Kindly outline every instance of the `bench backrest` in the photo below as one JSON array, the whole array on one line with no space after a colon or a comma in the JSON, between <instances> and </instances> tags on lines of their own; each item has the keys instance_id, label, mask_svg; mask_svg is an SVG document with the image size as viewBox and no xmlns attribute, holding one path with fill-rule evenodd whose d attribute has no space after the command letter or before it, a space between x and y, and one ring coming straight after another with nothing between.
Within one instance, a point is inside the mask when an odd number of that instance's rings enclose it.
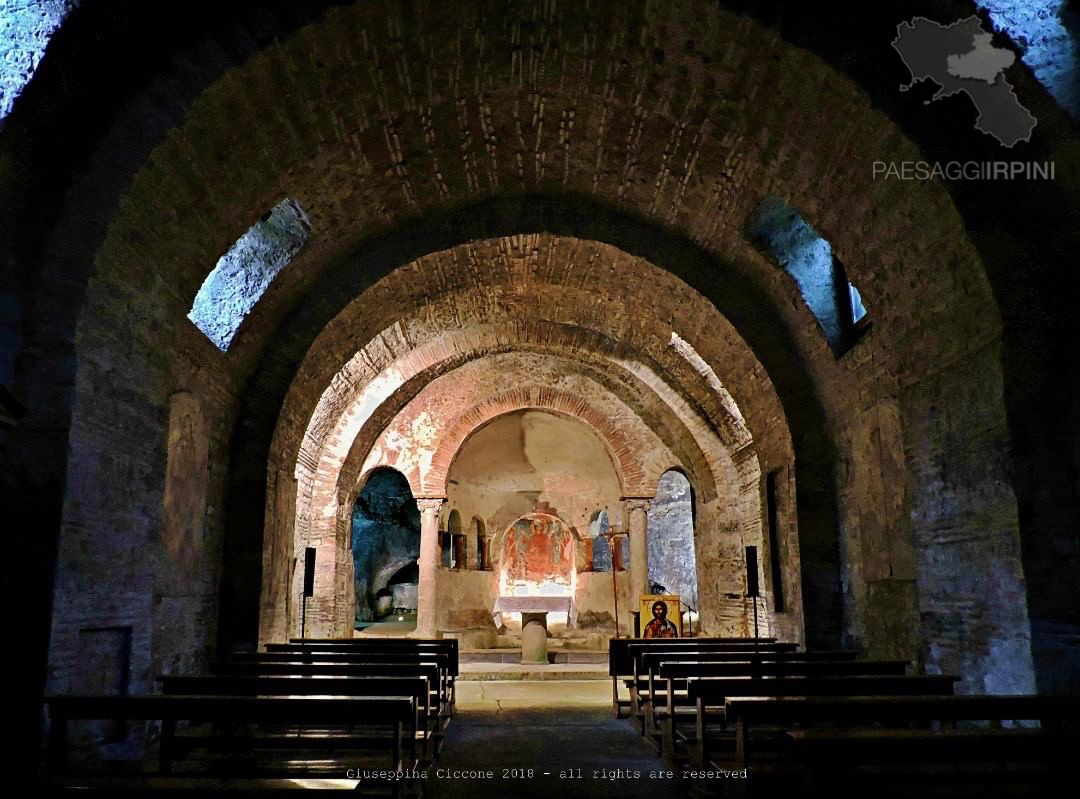
<instances>
[{"instance_id":1,"label":"bench backrest","mask_svg":"<svg viewBox=\"0 0 1080 799\"><path fill-rule=\"evenodd\" d=\"M798 644L778 643L775 639L705 638L693 639L609 639L609 675L613 677L634 674L634 666L632 652L658 648L666 650L675 650L684 648L719 651L772 651L795 651Z\"/></svg>"},{"instance_id":2,"label":"bench backrest","mask_svg":"<svg viewBox=\"0 0 1080 799\"><path fill-rule=\"evenodd\" d=\"M326 644L312 643L268 643L263 647L267 653L287 653L300 654L306 657L315 654L338 654L397 653L413 655L426 654L443 654L447 656L454 674L457 674L459 654L456 638L443 641L411 641L407 639L351 639L347 641Z\"/></svg>"},{"instance_id":3,"label":"bench backrest","mask_svg":"<svg viewBox=\"0 0 1080 799\"><path fill-rule=\"evenodd\" d=\"M295 676L233 676L196 675L192 676L166 676L159 678L165 693L176 695L287 696L399 696L412 697L426 702L430 687L426 678L418 676L367 676L347 677Z\"/></svg>"},{"instance_id":4,"label":"bench backrest","mask_svg":"<svg viewBox=\"0 0 1080 799\"><path fill-rule=\"evenodd\" d=\"M382 663L352 663L305 661L277 662L249 661L229 661L212 664L212 672L221 675L253 675L276 676L301 675L310 676L316 675L333 676L423 676L434 682L438 681L442 671L436 663L398 661Z\"/></svg>"},{"instance_id":5,"label":"bench backrest","mask_svg":"<svg viewBox=\"0 0 1080 799\"><path fill-rule=\"evenodd\" d=\"M637 655L641 669L646 672L650 667L659 662L672 661L689 661L713 663L735 662L746 663L801 663L851 661L858 659L858 653L852 651L780 652L760 652L684 649L682 650L649 650Z\"/></svg>"},{"instance_id":6,"label":"bench backrest","mask_svg":"<svg viewBox=\"0 0 1080 799\"><path fill-rule=\"evenodd\" d=\"M646 670L664 679L677 679L699 677L745 676L775 676L779 675L806 676L891 675L905 675L910 662L901 660L853 660L797 662L710 662L680 661L643 659Z\"/></svg>"},{"instance_id":7,"label":"bench backrest","mask_svg":"<svg viewBox=\"0 0 1080 799\"><path fill-rule=\"evenodd\" d=\"M401 650L408 651L441 651L456 656L459 650L457 639L451 639L435 641L385 638L374 638L372 639L351 639L344 641L330 641L326 642L310 641L272 642L264 645L265 651L302 651L306 650L327 651Z\"/></svg>"},{"instance_id":8,"label":"bench backrest","mask_svg":"<svg viewBox=\"0 0 1080 799\"><path fill-rule=\"evenodd\" d=\"M1035 720L1080 723L1080 696L992 696L962 695L947 696L842 697L828 700L811 698L798 700L782 699L759 700L733 699L727 703L727 718L730 723L744 720L748 722L776 724L794 721L892 722Z\"/></svg>"},{"instance_id":9,"label":"bench backrest","mask_svg":"<svg viewBox=\"0 0 1080 799\"><path fill-rule=\"evenodd\" d=\"M459 643L457 639L451 638L440 639L430 638L406 638L376 637L341 638L290 638L287 644L314 645L324 645L358 647L370 645L394 645L406 648L421 645L434 645L451 649L457 649Z\"/></svg>"},{"instance_id":10,"label":"bench backrest","mask_svg":"<svg viewBox=\"0 0 1080 799\"><path fill-rule=\"evenodd\" d=\"M411 652L404 650L386 651L377 651L350 652L344 651L306 652L235 652L230 655L230 660L238 662L317 662L360 663L431 662L436 663L450 676L458 676L458 660L445 652Z\"/></svg>"},{"instance_id":11,"label":"bench backrest","mask_svg":"<svg viewBox=\"0 0 1080 799\"><path fill-rule=\"evenodd\" d=\"M410 722L415 716L415 700L406 696L313 696L309 697L188 695L108 696L61 695L45 697L51 720L64 719L99 720L168 720L297 723L358 723L367 719Z\"/></svg>"},{"instance_id":12,"label":"bench backrest","mask_svg":"<svg viewBox=\"0 0 1080 799\"><path fill-rule=\"evenodd\" d=\"M796 677L786 676L755 678L743 677L703 677L689 680L687 687L689 697L694 700L701 699L708 705L722 704L727 698L752 696L773 697L822 696L943 695L951 694L958 677L941 675L916 676L856 675L852 676L818 676Z\"/></svg>"}]
</instances>

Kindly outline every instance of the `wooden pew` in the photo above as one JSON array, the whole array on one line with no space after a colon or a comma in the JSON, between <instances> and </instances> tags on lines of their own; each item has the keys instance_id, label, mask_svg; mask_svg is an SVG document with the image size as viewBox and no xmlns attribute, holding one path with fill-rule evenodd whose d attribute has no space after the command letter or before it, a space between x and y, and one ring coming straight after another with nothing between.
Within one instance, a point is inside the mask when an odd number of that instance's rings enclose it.
<instances>
[{"instance_id":1,"label":"wooden pew","mask_svg":"<svg viewBox=\"0 0 1080 799\"><path fill-rule=\"evenodd\" d=\"M342 655L357 654L361 655L378 654L382 655L405 654L412 656L419 654L445 656L447 664L447 680L451 693L451 706L453 707L453 684L459 674L459 647L457 639L363 638L344 639L292 639L287 643L267 643L264 647L267 653L302 655L304 659L316 657L321 660L325 654Z\"/></svg>"},{"instance_id":2,"label":"wooden pew","mask_svg":"<svg viewBox=\"0 0 1080 799\"><path fill-rule=\"evenodd\" d=\"M436 662L398 659L394 661L351 663L312 661L279 661L239 660L218 662L212 665L211 670L214 674L224 676L321 676L352 677L385 675L423 677L427 679L431 693L430 703L436 724L437 735L450 719L450 699L443 669Z\"/></svg>"},{"instance_id":3,"label":"wooden pew","mask_svg":"<svg viewBox=\"0 0 1080 799\"><path fill-rule=\"evenodd\" d=\"M312 645L317 646L329 645L334 646L360 647L372 645L381 645L400 646L404 648L413 647L420 645L434 645L456 650L458 646L458 640L454 638L422 638L361 636L348 638L289 638L288 644Z\"/></svg>"},{"instance_id":4,"label":"wooden pew","mask_svg":"<svg viewBox=\"0 0 1080 799\"><path fill-rule=\"evenodd\" d=\"M418 760L434 760L436 746L434 734L437 730L437 714L432 714L431 699L431 686L425 676L389 676L382 674L344 677L323 675L307 676L302 675L286 676L235 675L162 676L158 678L164 693L174 695L273 696L403 696L411 698L415 702L416 713L412 727L412 768ZM419 758L416 749L416 743L421 746Z\"/></svg>"},{"instance_id":5,"label":"wooden pew","mask_svg":"<svg viewBox=\"0 0 1080 799\"><path fill-rule=\"evenodd\" d=\"M828 775L830 793L838 789L836 782L846 777L868 778L877 793L891 788L903 795L926 795L928 790L938 787L950 795L1013 795L1031 795L1074 758L1080 738L1080 697L1010 696L969 696L863 697L758 700L754 699L730 700L727 706L728 719L739 739L747 743L758 729L800 725L801 729L787 732L784 753L801 789L812 791L822 775ZM1040 728L1021 727L1005 728L1003 722L1039 722ZM977 722L987 726L957 728L964 722ZM928 768L934 779L911 784L927 776Z\"/></svg>"},{"instance_id":6,"label":"wooden pew","mask_svg":"<svg viewBox=\"0 0 1080 799\"><path fill-rule=\"evenodd\" d=\"M746 663L803 663L853 661L857 659L857 653L850 651L821 651L809 653L786 650L761 652L755 651L749 652L731 648L717 649L708 647L671 649L656 647L641 648L631 647L631 656L634 661L634 672L636 679L630 684L631 694L639 701L632 706L636 713L632 715L640 720L644 710L639 703L642 697L651 695L655 688L654 682L655 672L661 662L670 661L680 661L700 663L735 663L742 664L725 673L722 668L717 670L716 676L747 674ZM679 689L684 688L685 684L679 684Z\"/></svg>"},{"instance_id":7,"label":"wooden pew","mask_svg":"<svg viewBox=\"0 0 1080 799\"><path fill-rule=\"evenodd\" d=\"M710 743L707 726L711 708L722 708L725 727L730 724L730 700L748 697L782 698L787 697L816 697L951 696L958 677L951 675L896 676L892 675L858 675L854 676L702 677L688 680L687 693L695 708L695 732L691 752L691 760L698 765L708 765ZM736 728L735 745L735 762L738 768L746 767L750 743L745 726Z\"/></svg>"},{"instance_id":8,"label":"wooden pew","mask_svg":"<svg viewBox=\"0 0 1080 799\"><path fill-rule=\"evenodd\" d=\"M266 663L275 662L312 662L366 664L382 663L390 667L394 664L406 662L427 663L432 662L438 664L443 674L443 688L448 698L450 715L455 711L455 683L459 672L457 655L443 651L426 650L419 652L400 647L395 647L389 650L340 651L254 652L235 652L231 654L229 660L236 663L247 662Z\"/></svg>"},{"instance_id":9,"label":"wooden pew","mask_svg":"<svg viewBox=\"0 0 1080 799\"><path fill-rule=\"evenodd\" d=\"M773 638L700 638L678 639L642 639L614 638L609 640L609 675L612 679L614 715L619 718L623 707L629 707L632 714L636 711L633 694L626 701L619 696L619 682L631 680L636 681L635 664L630 647L635 646L641 649L652 647L662 647L667 649L691 648L736 651L746 650L757 651L796 651L797 644L779 643Z\"/></svg>"},{"instance_id":10,"label":"wooden pew","mask_svg":"<svg viewBox=\"0 0 1080 799\"><path fill-rule=\"evenodd\" d=\"M263 645L266 652L331 651L368 651L372 650L395 651L436 651L445 652L456 660L459 652L457 639L444 639L360 638L335 640L317 639L293 640L289 642L273 642Z\"/></svg>"},{"instance_id":11,"label":"wooden pew","mask_svg":"<svg viewBox=\"0 0 1080 799\"><path fill-rule=\"evenodd\" d=\"M696 709L688 694L682 692L690 679L705 678L736 677L758 678L787 676L798 677L865 676L904 676L911 662L902 660L861 660L849 658L833 661L824 660L798 661L788 660L770 661L750 660L743 662L705 662L666 659L662 656L645 655L642 663L648 670L647 684L644 690L649 699L643 705L644 721L642 730L645 735L661 738L661 751L670 756L674 754L677 715L680 708L686 708L696 715ZM657 684L662 682L662 690L657 690Z\"/></svg>"},{"instance_id":12,"label":"wooden pew","mask_svg":"<svg viewBox=\"0 0 1080 799\"><path fill-rule=\"evenodd\" d=\"M359 727L377 735L366 742L386 758L379 767L394 771L408 771L406 752L413 738L410 731L416 716L416 701L409 697L335 696L302 697L167 695L131 696L86 696L64 695L45 697L49 718L47 768L54 788L67 782L66 777L72 776L68 756L69 723L74 720L149 720L162 722L157 767L157 775L171 774L190 737L176 734L179 721L206 722L218 725L247 724L281 726L335 725L346 728ZM308 743L314 748L337 750L338 744L330 739L316 739ZM298 776L310 773L301 766L279 768L280 775ZM261 769L254 771L237 771L233 777L276 776ZM390 786L396 797L412 784L404 780ZM248 746L260 746L260 738L245 739ZM269 749L277 749L278 740L272 739L267 745ZM212 743L213 739L204 738L202 743ZM241 761L234 761L233 765L246 765Z\"/></svg>"},{"instance_id":13,"label":"wooden pew","mask_svg":"<svg viewBox=\"0 0 1080 799\"><path fill-rule=\"evenodd\" d=\"M643 710L638 689L643 673L641 658L647 653L660 650L684 653L690 658L692 653L716 652L726 654L742 654L748 657L756 657L768 654L794 654L797 650L797 644L771 641L746 643L743 639L685 639L674 641L675 650L664 646L657 640L631 641L626 647L627 656L630 660L632 677L622 681L629 688L630 700L630 716L643 721Z\"/></svg>"}]
</instances>

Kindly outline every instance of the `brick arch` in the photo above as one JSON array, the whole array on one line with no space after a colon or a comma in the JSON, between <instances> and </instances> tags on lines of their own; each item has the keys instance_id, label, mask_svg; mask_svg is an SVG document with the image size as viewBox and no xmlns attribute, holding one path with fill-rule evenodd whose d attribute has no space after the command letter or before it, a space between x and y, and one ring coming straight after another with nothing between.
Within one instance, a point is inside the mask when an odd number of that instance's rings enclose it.
<instances>
[{"instance_id":1,"label":"brick arch","mask_svg":"<svg viewBox=\"0 0 1080 799\"><path fill-rule=\"evenodd\" d=\"M443 370L499 352L522 351L566 357L572 362L586 362L620 374L621 380L611 380L608 388L613 394L630 393L636 404L652 409L664 431L674 439L665 443L686 454L688 465L692 465L703 483L705 496L716 496L715 484L723 470L709 441L721 447L746 446L748 432L706 403L705 408L680 398L678 387L672 387L663 367L602 331L541 319L528 320L510 319L439 334L428 340L402 342L400 352L388 336L377 336L372 345L390 358L379 373L369 370L374 359L362 349L333 378L303 437L295 471L299 481L295 536L305 540L329 516L331 503L349 504L366 451L388 419L380 408L399 409L417 388L417 379L431 380ZM661 384L654 384L619 363L632 356L660 378ZM416 495L431 495L418 474L406 474ZM398 387L386 397L378 392L388 390L382 376L392 374ZM453 297L451 302L468 303L467 298ZM624 380L637 388L625 392Z\"/></svg>"},{"instance_id":2,"label":"brick arch","mask_svg":"<svg viewBox=\"0 0 1080 799\"><path fill-rule=\"evenodd\" d=\"M295 502L296 522L291 534L295 540L310 543L338 538L339 546L345 547L349 528L338 509L352 507L361 474L380 463L367 461L369 452L384 428L422 386L464 365L504 352L527 352L564 359L587 380L598 383L618 401L628 403L625 393L634 399L627 407L648 430L694 471L706 500L716 498L720 485L738 482L724 438L686 407L668 405L673 396L669 387L652 385L618 366L619 345L594 332L535 320L529 324L506 323L459 331L459 335L443 335L409 352L405 361L392 363L391 370L402 380L399 390L389 397L380 397L377 410L361 395L354 400L354 406L372 414L358 427L338 424L327 434L328 448L312 452ZM404 473L416 495L443 495L443 488L431 488L426 481L427 470L407 469ZM651 473L643 475L638 484L648 485ZM356 413L352 407L343 412L342 420ZM638 406L651 407L652 420ZM636 387L626 392L624 380ZM619 374L621 378L611 377L608 372Z\"/></svg>"},{"instance_id":3,"label":"brick arch","mask_svg":"<svg viewBox=\"0 0 1080 799\"><path fill-rule=\"evenodd\" d=\"M615 360L637 360L662 377L711 423L725 445L737 447L750 442L751 434L738 412L740 402L754 399L743 395L737 403L725 381L715 386L665 345L673 324L681 330L703 318L711 324L708 332L692 331L713 348L709 358L743 368L730 370L735 376L764 369L722 316L707 307L699 295L683 296L681 306L690 321L666 317L677 306L656 305L656 320L640 315L631 328L595 318L595 293L601 287L598 282L569 286L558 281L566 276L547 275L547 281L528 288L557 306L556 312L531 317L502 308L484 308L485 294L492 285L462 288L436 295L421 281L422 274L445 267L467 249L473 259L488 258L500 239L479 241L428 256L408 265L404 276L395 281L390 277L371 288L371 294L355 298L319 337L302 367L304 380L293 385L279 418L273 446L283 459L313 462L327 439L340 435L335 427L339 415L381 374L398 367L404 375L413 375L462 351L494 351L507 347L557 346L569 352L588 351ZM381 296L395 282L416 286L415 293L399 306L400 316L384 329L373 326L355 330L354 320L367 320L381 311ZM635 262L610 246L568 238L538 235L530 238L547 248L565 250L577 247L612 260L621 256L629 269ZM427 318L448 319L438 334L414 332L414 321ZM513 279L492 269L491 284L498 278L500 291ZM293 422L300 415L311 418L302 432ZM662 289L675 289L679 285L669 278ZM315 388L326 387L316 399L310 399ZM356 339L371 338L357 351ZM765 385L770 402L776 396ZM343 341L340 331L348 331L349 337Z\"/></svg>"},{"instance_id":4,"label":"brick arch","mask_svg":"<svg viewBox=\"0 0 1080 799\"><path fill-rule=\"evenodd\" d=\"M424 479L421 489L426 495L445 496L449 471L459 451L469 437L487 423L502 415L524 409L545 410L579 420L595 431L606 444L619 476L621 487L625 495L637 495L645 483L645 475L640 464L633 456L633 442L613 425L608 417L575 396L555 388L535 386L521 386L490 397L459 414L448 434L443 436L433 454L430 468Z\"/></svg>"},{"instance_id":5,"label":"brick arch","mask_svg":"<svg viewBox=\"0 0 1080 799\"><path fill-rule=\"evenodd\" d=\"M617 394L618 379L612 376L612 363L599 357L583 360L579 351L575 367L578 373L597 383L627 405L672 452L680 457L701 483L704 496L709 500L716 496L715 484L723 470L717 463L707 442L699 439L703 436L718 446L724 445L722 438L710 435L707 427L684 417L663 405L664 399L658 396L654 399L647 396L648 387L642 383L634 383L640 390L622 398ZM336 484L339 505L348 504L357 484L366 456L383 429L423 386L462 365L457 359L434 364L403 383L395 395L387 398L364 424L354 438L348 455L340 466ZM527 352L542 356L565 358L564 354L532 344L511 346L508 342L502 347L461 354L468 359L488 357L505 352ZM662 408L667 415L660 418ZM420 484L419 477L413 481Z\"/></svg>"}]
</instances>

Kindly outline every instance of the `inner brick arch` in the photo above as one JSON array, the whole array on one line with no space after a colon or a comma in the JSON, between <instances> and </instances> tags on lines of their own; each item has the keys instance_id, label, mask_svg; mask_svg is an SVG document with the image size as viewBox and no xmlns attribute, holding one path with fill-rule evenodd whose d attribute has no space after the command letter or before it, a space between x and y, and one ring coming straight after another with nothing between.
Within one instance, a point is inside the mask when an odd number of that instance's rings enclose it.
<instances>
[{"instance_id":1,"label":"inner brick arch","mask_svg":"<svg viewBox=\"0 0 1080 799\"><path fill-rule=\"evenodd\" d=\"M672 375L672 384L681 386L686 400L714 423L719 436L730 444L751 437L737 407L763 404L751 391L735 401L725 384L728 376L768 385L762 368L729 322L680 281L607 245L572 238L536 235L475 241L416 260L365 290L321 331L301 363L282 410L282 419L312 418L302 436L295 424L278 424L274 445L290 460L294 447L306 461L331 433L340 409L351 403L380 374L393 372L397 360L408 375L441 357L442 349L460 350L462 340L472 349L496 349L511 341L522 346L547 345L549 339L565 342L568 348L595 351L615 360L646 362L654 373ZM548 274L548 263L534 268L542 274L523 279L515 265L488 263L503 258L507 240L520 239L522 250L531 247L558 252L562 274ZM674 356L679 349L670 341L673 329L697 343L726 378L709 380L687 358ZM649 282L662 297L642 306L637 292L607 285L609 272L592 264L595 259L634 277L622 283ZM597 297L603 291L618 313L598 314ZM435 284L430 275L453 273L464 285L446 286L447 278ZM469 285L465 278L481 271L484 281ZM395 301L388 313L388 296ZM544 314L533 306L546 305Z\"/></svg>"},{"instance_id":2,"label":"inner brick arch","mask_svg":"<svg viewBox=\"0 0 1080 799\"><path fill-rule=\"evenodd\" d=\"M743 396L753 406L772 403L780 409L760 365L723 318L671 278L657 290L676 293L675 307L695 321L686 329L681 317L652 324L658 329L642 337L642 318L612 328L595 314L596 293L577 276L575 288L538 283L537 288L549 291L562 316L561 320L524 319L500 306L480 314L489 294L508 290L503 284L433 296L422 275L447 267L434 258L431 263L415 261L407 278L396 280L396 285L414 287L415 301L395 307L392 327L382 331L368 321L380 313L385 289L377 283L334 320L333 325L319 334L280 414L281 422L311 413L296 457L287 442L275 441L273 458L288 466L296 458L300 495L297 505L299 533L304 535L309 497L316 492L331 500L330 486L336 481L340 500L352 487L356 471L348 466L363 459L352 454L342 463L349 440L363 452L388 417L372 407L400 407L387 393L396 390L398 404L422 386L444 368L452 368L464 358L511 350L543 352L558 347L579 358L585 352L621 378L599 378L624 394L626 380L639 387L631 392L644 397L661 392L660 413L648 413L649 424L666 428L664 402L675 407L685 406L680 415L705 420L698 435L714 433L736 448L751 439L732 397L714 375L710 383L684 359L673 355L671 324L692 339L702 337L699 327L706 326L712 339L703 353L730 366L741 378L754 377L755 393ZM373 339L336 372L331 368L343 346L370 335ZM294 402L292 395L328 384L314 411ZM686 464L706 465L680 423L674 435L685 439ZM579 242L583 258L596 249L609 260L618 252ZM782 427L784 443L773 449L788 451L786 424L770 423L772 439ZM471 243L470 259L484 259L486 249ZM438 324L415 325L412 317L438 320ZM662 305L654 305L655 314L667 314ZM581 324L600 325L606 329L592 330ZM676 387L674 393L663 384L664 379ZM311 360L322 370L307 368ZM657 342L645 346L651 334Z\"/></svg>"},{"instance_id":3,"label":"inner brick arch","mask_svg":"<svg viewBox=\"0 0 1080 799\"><path fill-rule=\"evenodd\" d=\"M400 450L392 461L366 457L374 441L361 430L345 462L327 461L327 472L320 478L329 485L313 489L318 499L314 506L297 503L297 526L290 534L296 542L291 548L296 551L306 545L325 547L322 559L329 563L346 563L334 553L348 545L348 519L343 510L352 507L356 490L367 471L387 464L400 470L405 462L415 466L403 468L416 495L446 496L444 467L470 432L493 416L517 408L532 407L565 411L590 423L608 442L609 449L617 450L623 461L622 473L639 476L622 494L643 495L659 474L660 465L651 462L647 474L634 459L636 453L655 450L655 445L639 439L644 435L655 437L654 422L642 427L640 421L623 432L612 427L610 420L582 401L579 396L545 386L530 386L488 396L480 389L481 402L465 407L438 429L438 450L432 459L423 443L407 442L414 451L403 459ZM741 486L722 442L714 436L703 446L712 453L707 457L701 454L686 462L700 472L702 484L714 498L721 486ZM342 615L332 608L350 608L353 600L346 595L352 583L348 576L335 580L327 573L316 585L317 602L327 604L326 619ZM280 613L270 610L284 599L274 590L263 599L263 637L280 635L271 623ZM419 382L436 386L439 380L478 386L476 378L459 377L457 368L438 377L426 375ZM453 406L461 400L435 392L440 398L435 415L440 418L453 414ZM725 529L743 528L734 516L728 519L726 504L717 513L717 523ZM576 361L558 358L559 367L547 368L572 374L580 368ZM530 371L551 357L537 350ZM513 381L528 378L529 371L521 374L499 371ZM372 427L373 434L379 436L388 423L384 418ZM482 366L492 353L482 347L483 356L469 363ZM699 422L691 436L708 436L708 429ZM270 573L265 586L280 584L283 576ZM514 354L530 351L531 347L510 347ZM722 478L713 476L714 471L726 463ZM336 432L329 441L347 445ZM453 350L447 345L442 350L442 357L447 358ZM416 472L415 463L434 464ZM483 340L474 335L469 340L474 347ZM270 528L266 534L279 536L284 532ZM411 395L413 390L403 385L403 395ZM330 593L345 592L331 602ZM617 392L610 401L620 403ZM742 507L742 503L732 503L732 508ZM640 391L652 390L642 384ZM556 341L547 336L550 345Z\"/></svg>"},{"instance_id":4,"label":"inner brick arch","mask_svg":"<svg viewBox=\"0 0 1080 799\"><path fill-rule=\"evenodd\" d=\"M355 298L382 276L431 252L449 249L470 240L533 233L549 233L605 242L672 273L695 289L729 319L761 361L776 388L789 423L800 481L797 525L800 538L810 555L802 564L808 643L820 639L837 644L841 622L837 584L839 571L835 490L835 446L818 392L794 336L765 289L745 277L741 271L728 270L719 281L715 256L675 233L614 209L581 199L563 201L532 195L485 202L464 210L430 218L360 250L352 258L326 273L311 289L320 301L300 307L279 329L270 350L276 357L252 376L239 417L244 420L245 435L235 438L231 461L228 517L232 570L241 564L256 565L251 556L262 552L261 530L266 494L266 468L280 408L295 375L281 370L277 364L294 357L298 363L320 332ZM238 604L223 622L227 626L244 617L256 622L250 592L259 582L257 573L225 579L233 595L223 599L227 607Z\"/></svg>"},{"instance_id":5,"label":"inner brick arch","mask_svg":"<svg viewBox=\"0 0 1080 799\"><path fill-rule=\"evenodd\" d=\"M423 491L432 496L446 496L446 483L453 461L470 436L483 426L497 417L514 411L527 409L544 410L578 420L597 433L606 444L613 461L624 495L639 496L645 481L645 476L640 463L634 456L635 444L611 423L610 418L578 398L557 389L533 386L516 388L494 396L458 415L449 435L443 436L434 452L430 468L423 485Z\"/></svg>"},{"instance_id":6,"label":"inner brick arch","mask_svg":"<svg viewBox=\"0 0 1080 799\"><path fill-rule=\"evenodd\" d=\"M621 376L621 381L607 381L622 394L627 390L620 383L629 381L642 398L659 397L654 404L663 416L654 423L669 426L662 418L672 414L677 402L683 402L684 426L696 414L697 436L715 434L723 441L744 441L746 431L725 429L725 417L713 428L715 414L682 401L663 381L663 368L597 331L540 320L525 322L512 320L433 335L429 342L412 341L414 349L404 350L380 372L364 378L346 368L336 374L308 425L298 456L274 446L279 458L287 465L295 456L299 491L297 504L299 532L303 536L308 504L314 495L324 495L324 503L332 498L332 486L338 485L338 492L350 490L363 453L357 458L355 450L369 445L378 428L368 421L386 417L377 410L384 405L399 406L417 388L419 375L429 381L448 368L453 368L471 359L508 351L563 352L569 356L571 364L584 358ZM628 358L643 362L644 374L635 374L620 362ZM349 363L371 363L371 357L362 352ZM390 345L385 337L378 337L378 348L385 353ZM691 451L691 462L703 462L702 456ZM424 491L417 477L411 477L417 491ZM319 432L312 431L316 419L320 419ZM657 375L650 385L648 375Z\"/></svg>"},{"instance_id":7,"label":"inner brick arch","mask_svg":"<svg viewBox=\"0 0 1080 799\"><path fill-rule=\"evenodd\" d=\"M608 391L637 415L697 474L705 475L711 472L708 459L684 420L666 419L662 414L672 414L660 400L650 401L651 388L640 382L633 382L633 376L620 374L611 362L598 358L585 360L579 350L576 361L565 359L568 366ZM424 370L403 384L395 396L389 399L369 418L355 438L348 456L340 469L337 486L339 503L347 502L345 498L356 482L359 466L387 424L421 388L449 372L444 369L458 368L463 364L456 359L450 364L443 363L430 370ZM527 353L542 358L564 357L534 345L507 345L503 348L486 349L481 353L463 353L463 357L491 358L505 352ZM632 380L630 385L640 390L624 395L617 393L625 388L619 377ZM706 426L702 425L699 434L707 432ZM713 493L709 492L705 496L710 499Z\"/></svg>"}]
</instances>

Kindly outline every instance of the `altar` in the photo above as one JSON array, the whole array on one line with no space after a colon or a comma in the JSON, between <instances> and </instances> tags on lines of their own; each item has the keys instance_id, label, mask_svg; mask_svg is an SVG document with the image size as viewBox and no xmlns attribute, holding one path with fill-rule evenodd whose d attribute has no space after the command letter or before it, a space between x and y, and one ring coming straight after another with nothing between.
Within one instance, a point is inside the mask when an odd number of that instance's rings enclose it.
<instances>
[{"instance_id":1,"label":"altar","mask_svg":"<svg viewBox=\"0 0 1080 799\"><path fill-rule=\"evenodd\" d=\"M522 643L522 653L521 662L530 664L547 663L547 614L551 612L566 613L568 627L573 626L574 621L573 604L571 597L541 596L501 596L496 599L493 610L493 617L496 627L503 628L502 613L521 613L522 625L521 639Z\"/></svg>"}]
</instances>

